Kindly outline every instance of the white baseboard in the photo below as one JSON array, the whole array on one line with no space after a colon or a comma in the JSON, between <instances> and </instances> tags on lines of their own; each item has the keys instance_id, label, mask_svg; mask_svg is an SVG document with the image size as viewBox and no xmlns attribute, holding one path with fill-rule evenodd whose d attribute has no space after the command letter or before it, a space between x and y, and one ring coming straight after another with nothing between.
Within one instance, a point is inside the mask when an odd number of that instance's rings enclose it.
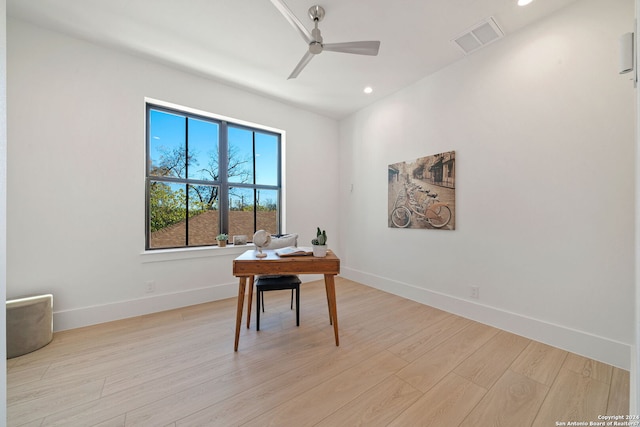
<instances>
[{"instance_id":1,"label":"white baseboard","mask_svg":"<svg viewBox=\"0 0 640 427\"><path fill-rule=\"evenodd\" d=\"M428 290L380 276L370 274L343 266L341 270L341 276L372 287L482 323L537 341L627 370L630 370L631 346L627 344L526 316L444 294Z\"/></svg>"},{"instance_id":2,"label":"white baseboard","mask_svg":"<svg viewBox=\"0 0 640 427\"><path fill-rule=\"evenodd\" d=\"M591 334L488 306L421 288L409 284L342 266L341 276L378 289L510 332L630 371L632 349L630 345ZM154 295L148 297L108 304L54 312L54 331L60 331L87 326L179 308L237 296L238 288L237 282L168 294ZM304 276L305 282L316 277Z\"/></svg>"},{"instance_id":3,"label":"white baseboard","mask_svg":"<svg viewBox=\"0 0 640 427\"><path fill-rule=\"evenodd\" d=\"M151 295L147 297L107 304L53 312L54 332L72 329L159 312L228 298L237 297L238 293L238 281L220 285L165 294ZM323 279L323 275L305 275L300 278L304 282Z\"/></svg>"},{"instance_id":4,"label":"white baseboard","mask_svg":"<svg viewBox=\"0 0 640 427\"><path fill-rule=\"evenodd\" d=\"M53 314L54 332L71 329L159 312L238 296L238 282L231 283L167 294L153 295L148 297L114 303L55 312Z\"/></svg>"}]
</instances>

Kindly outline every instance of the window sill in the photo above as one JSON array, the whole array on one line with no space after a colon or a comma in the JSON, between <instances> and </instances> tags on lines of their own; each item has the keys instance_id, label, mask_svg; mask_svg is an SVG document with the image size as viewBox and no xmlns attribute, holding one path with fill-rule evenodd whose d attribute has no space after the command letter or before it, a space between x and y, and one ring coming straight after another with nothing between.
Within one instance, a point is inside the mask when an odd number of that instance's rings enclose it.
<instances>
[{"instance_id":1,"label":"window sill","mask_svg":"<svg viewBox=\"0 0 640 427\"><path fill-rule=\"evenodd\" d=\"M184 248L169 249L145 250L141 254L141 263L148 263L174 261L189 259L213 257L226 256L241 254L248 250L252 250L256 247L251 243L248 244L235 246L231 244L224 247L206 247Z\"/></svg>"}]
</instances>

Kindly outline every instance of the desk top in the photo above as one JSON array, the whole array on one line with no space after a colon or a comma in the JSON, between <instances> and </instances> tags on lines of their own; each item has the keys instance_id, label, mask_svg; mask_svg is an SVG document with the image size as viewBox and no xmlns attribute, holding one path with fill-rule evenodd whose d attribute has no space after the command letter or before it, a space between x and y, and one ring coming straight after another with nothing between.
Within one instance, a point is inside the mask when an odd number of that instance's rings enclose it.
<instances>
[{"instance_id":1,"label":"desk top","mask_svg":"<svg viewBox=\"0 0 640 427\"><path fill-rule=\"evenodd\" d=\"M236 258L233 263L233 272L234 276L250 276L258 274L339 274L340 270L340 260L332 251L328 251L326 257L300 256L279 257L274 250L262 250L268 257L262 258L256 258L257 250L248 250Z\"/></svg>"}]
</instances>

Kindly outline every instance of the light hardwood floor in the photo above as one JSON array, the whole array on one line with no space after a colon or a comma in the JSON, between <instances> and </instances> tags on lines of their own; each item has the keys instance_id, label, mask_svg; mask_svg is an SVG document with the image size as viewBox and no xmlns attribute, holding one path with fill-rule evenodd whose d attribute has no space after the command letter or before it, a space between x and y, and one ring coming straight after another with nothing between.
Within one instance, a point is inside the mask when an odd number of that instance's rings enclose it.
<instances>
[{"instance_id":1,"label":"light hardwood floor","mask_svg":"<svg viewBox=\"0 0 640 427\"><path fill-rule=\"evenodd\" d=\"M255 306L250 330L243 324L238 353L233 351L236 298L59 333L50 345L33 353L8 360L8 426L268 426L549 426L557 426L556 422L598 421L598 415L628 415L629 372L339 278L336 283L341 346L335 346L322 282L304 283L301 288L301 327L295 327L295 313L289 310L290 292L265 292L266 313L261 317L261 332L255 332Z\"/></svg>"}]
</instances>

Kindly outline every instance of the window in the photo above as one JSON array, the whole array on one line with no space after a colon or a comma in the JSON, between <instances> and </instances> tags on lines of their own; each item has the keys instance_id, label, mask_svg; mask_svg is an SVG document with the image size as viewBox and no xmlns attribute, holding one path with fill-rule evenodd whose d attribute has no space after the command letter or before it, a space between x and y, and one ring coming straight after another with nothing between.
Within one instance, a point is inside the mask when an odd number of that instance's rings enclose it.
<instances>
[{"instance_id":1,"label":"window","mask_svg":"<svg viewBox=\"0 0 640 427\"><path fill-rule=\"evenodd\" d=\"M146 182L146 250L217 245L216 236L221 233L232 235L247 235L250 240L256 230L263 229L273 234L280 233L280 210L281 188L280 170L281 134L207 116L172 109L147 103Z\"/></svg>"}]
</instances>

